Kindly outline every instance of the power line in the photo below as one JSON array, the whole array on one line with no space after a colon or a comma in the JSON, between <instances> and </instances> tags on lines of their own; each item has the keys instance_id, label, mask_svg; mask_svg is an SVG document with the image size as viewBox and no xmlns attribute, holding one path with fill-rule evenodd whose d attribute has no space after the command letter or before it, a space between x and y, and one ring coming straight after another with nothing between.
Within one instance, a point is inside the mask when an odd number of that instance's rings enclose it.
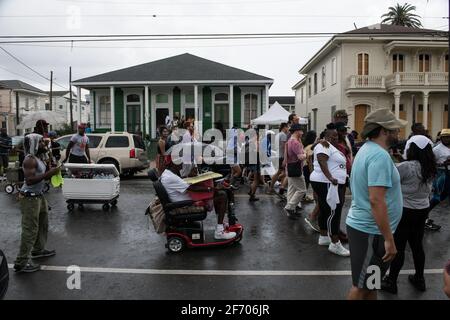
<instances>
[{"instance_id":1,"label":"power line","mask_svg":"<svg viewBox=\"0 0 450 320\"><path fill-rule=\"evenodd\" d=\"M123 17L144 18L182 18L186 17L205 18L230 17L262 18L271 18L269 17L278 18L371 18L375 16L367 15L362 16L348 15L322 15L300 14L262 14L258 15L250 14L162 14L150 13L148 14L83 14L79 16L82 18L89 18L93 17L98 18L119 18ZM42 14L38 15L0 15L0 18L70 18L74 15L66 14ZM428 19L448 19L448 17L438 16L431 16L427 17L422 17Z\"/></svg>"},{"instance_id":2,"label":"power line","mask_svg":"<svg viewBox=\"0 0 450 320\"><path fill-rule=\"evenodd\" d=\"M50 81L51 80L34 69L18 58L8 51L2 47L0 47L0 50L4 51L5 53L16 61L42 78L48 81ZM62 88L67 89L67 88L55 82L53 82L57 85Z\"/></svg>"},{"instance_id":3,"label":"power line","mask_svg":"<svg viewBox=\"0 0 450 320\"><path fill-rule=\"evenodd\" d=\"M21 78L29 80L46 86L47 84L28 77L16 72L10 70L1 66L0 65L0 69L1 69L7 72L21 77Z\"/></svg>"}]
</instances>

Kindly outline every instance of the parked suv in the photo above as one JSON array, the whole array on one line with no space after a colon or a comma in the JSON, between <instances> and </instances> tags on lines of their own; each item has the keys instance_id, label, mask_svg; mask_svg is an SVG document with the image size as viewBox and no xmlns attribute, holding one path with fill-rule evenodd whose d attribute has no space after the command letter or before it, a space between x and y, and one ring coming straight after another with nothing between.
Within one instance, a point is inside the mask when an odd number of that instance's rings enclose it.
<instances>
[{"instance_id":1,"label":"parked suv","mask_svg":"<svg viewBox=\"0 0 450 320\"><path fill-rule=\"evenodd\" d=\"M140 136L126 132L109 132L104 134L98 133L92 133L86 134L89 138L89 147L91 159L94 162L100 164L114 164L120 173L126 175L133 175L133 174L149 167L149 161L146 152L144 143ZM56 140L61 146L61 160L65 160L66 149L70 141L71 135L65 135Z\"/></svg>"}]
</instances>

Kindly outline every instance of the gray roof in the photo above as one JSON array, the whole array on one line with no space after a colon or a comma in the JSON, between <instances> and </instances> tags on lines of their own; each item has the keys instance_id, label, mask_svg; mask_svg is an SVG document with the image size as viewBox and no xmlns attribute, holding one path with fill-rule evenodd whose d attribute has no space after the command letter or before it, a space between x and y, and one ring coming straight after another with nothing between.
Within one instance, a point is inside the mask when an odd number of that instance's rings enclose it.
<instances>
[{"instance_id":1,"label":"gray roof","mask_svg":"<svg viewBox=\"0 0 450 320\"><path fill-rule=\"evenodd\" d=\"M295 96L270 96L269 99L269 103L270 105L276 102L276 101L281 105L294 105L295 103Z\"/></svg>"},{"instance_id":2,"label":"gray roof","mask_svg":"<svg viewBox=\"0 0 450 320\"><path fill-rule=\"evenodd\" d=\"M407 27L398 25L380 24L376 24L374 25L365 27L353 30L346 32L340 34L345 35L378 35L383 36L393 34L404 36L413 35L417 36L418 34L423 35L429 34L430 35L448 35L447 31L427 29Z\"/></svg>"},{"instance_id":3,"label":"gray roof","mask_svg":"<svg viewBox=\"0 0 450 320\"><path fill-rule=\"evenodd\" d=\"M0 87L15 90L24 90L33 91L37 93L45 94L45 92L20 80L0 80Z\"/></svg>"},{"instance_id":4,"label":"gray roof","mask_svg":"<svg viewBox=\"0 0 450 320\"><path fill-rule=\"evenodd\" d=\"M70 93L71 92L67 90L65 91L52 91L52 96L56 97L56 96L60 97L65 96L65 95ZM73 91L72 93L72 97L76 97L76 95ZM45 93L50 94L50 91L45 91Z\"/></svg>"},{"instance_id":5,"label":"gray roof","mask_svg":"<svg viewBox=\"0 0 450 320\"><path fill-rule=\"evenodd\" d=\"M272 82L272 79L256 74L202 58L191 54L183 54L151 62L122 69L74 81L74 85L78 82L105 82L128 81L178 81L233 80L252 80Z\"/></svg>"}]
</instances>

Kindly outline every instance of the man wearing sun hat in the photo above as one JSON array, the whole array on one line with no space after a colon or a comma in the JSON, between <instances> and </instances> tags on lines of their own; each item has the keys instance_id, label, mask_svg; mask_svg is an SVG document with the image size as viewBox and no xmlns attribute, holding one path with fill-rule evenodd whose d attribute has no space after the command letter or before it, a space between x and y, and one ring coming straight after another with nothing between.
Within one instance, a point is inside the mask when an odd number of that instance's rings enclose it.
<instances>
[{"instance_id":1,"label":"man wearing sun hat","mask_svg":"<svg viewBox=\"0 0 450 320\"><path fill-rule=\"evenodd\" d=\"M368 279L372 275L371 266L379 267L381 279L388 269L390 261L394 258L397 252L393 235L401 219L403 203L399 173L392 160L387 150L398 141L399 129L406 126L407 122L398 118L388 109L379 109L368 114L364 120L365 124L361 135L363 139L368 139L357 154L353 164L350 180L352 195L352 202L346 221L351 259L352 279L353 285L348 296L349 299L376 299L377 295L374 287L370 285Z\"/></svg>"}]
</instances>

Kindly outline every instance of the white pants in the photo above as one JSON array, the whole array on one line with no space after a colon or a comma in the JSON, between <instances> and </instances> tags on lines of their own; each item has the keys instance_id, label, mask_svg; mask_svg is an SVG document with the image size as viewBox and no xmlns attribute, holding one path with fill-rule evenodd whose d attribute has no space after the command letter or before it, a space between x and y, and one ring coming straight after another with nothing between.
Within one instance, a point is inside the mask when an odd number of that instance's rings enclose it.
<instances>
[{"instance_id":1,"label":"white pants","mask_svg":"<svg viewBox=\"0 0 450 320\"><path fill-rule=\"evenodd\" d=\"M305 181L303 176L299 177L288 177L287 203L285 207L286 210L295 210L297 206L301 201L305 195L307 190L306 191L306 186Z\"/></svg>"}]
</instances>

